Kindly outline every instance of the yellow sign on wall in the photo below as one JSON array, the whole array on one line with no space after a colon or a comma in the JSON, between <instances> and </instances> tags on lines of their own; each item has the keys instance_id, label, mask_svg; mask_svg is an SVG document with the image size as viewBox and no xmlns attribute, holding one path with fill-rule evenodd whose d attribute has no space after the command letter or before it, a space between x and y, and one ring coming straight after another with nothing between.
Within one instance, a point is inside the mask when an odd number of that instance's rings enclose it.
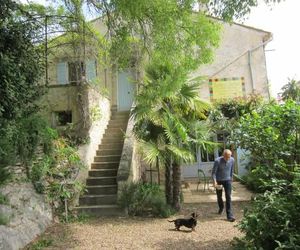
<instances>
[{"instance_id":1,"label":"yellow sign on wall","mask_svg":"<svg viewBox=\"0 0 300 250\"><path fill-rule=\"evenodd\" d=\"M245 78L241 77L239 78L235 78L209 79L209 82L210 96L212 100L229 99L237 97L241 97L245 96L245 86L244 79Z\"/></svg>"}]
</instances>

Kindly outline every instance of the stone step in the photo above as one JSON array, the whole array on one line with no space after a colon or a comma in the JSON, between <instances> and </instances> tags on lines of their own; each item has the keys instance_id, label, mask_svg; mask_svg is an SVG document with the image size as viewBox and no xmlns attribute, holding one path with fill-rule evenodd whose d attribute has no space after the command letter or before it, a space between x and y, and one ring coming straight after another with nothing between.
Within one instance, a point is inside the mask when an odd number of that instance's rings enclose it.
<instances>
[{"instance_id":1,"label":"stone step","mask_svg":"<svg viewBox=\"0 0 300 250\"><path fill-rule=\"evenodd\" d=\"M86 184L87 186L91 186L108 185L115 185L117 184L116 177L88 177L86 180Z\"/></svg>"},{"instance_id":2,"label":"stone step","mask_svg":"<svg viewBox=\"0 0 300 250\"><path fill-rule=\"evenodd\" d=\"M108 123L108 124L112 124L119 123L124 125L127 124L129 119L124 117L115 117L111 119L110 119Z\"/></svg>"},{"instance_id":3,"label":"stone step","mask_svg":"<svg viewBox=\"0 0 300 250\"><path fill-rule=\"evenodd\" d=\"M129 116L130 115L130 111L116 111L116 109L113 110L111 109L112 112L111 113L112 115L117 114L123 114Z\"/></svg>"},{"instance_id":4,"label":"stone step","mask_svg":"<svg viewBox=\"0 0 300 250\"><path fill-rule=\"evenodd\" d=\"M112 120L117 119L129 119L129 113L123 112L118 112L114 113L114 111L111 115L110 119Z\"/></svg>"},{"instance_id":5,"label":"stone step","mask_svg":"<svg viewBox=\"0 0 300 250\"><path fill-rule=\"evenodd\" d=\"M111 117L109 121L109 123L121 122L126 123L128 122L129 118L128 116L122 115L115 115Z\"/></svg>"},{"instance_id":6,"label":"stone step","mask_svg":"<svg viewBox=\"0 0 300 250\"><path fill-rule=\"evenodd\" d=\"M91 169L105 169L109 170L107 169L117 170L119 165L119 161L115 161L117 162L95 162L91 164Z\"/></svg>"},{"instance_id":7,"label":"stone step","mask_svg":"<svg viewBox=\"0 0 300 250\"><path fill-rule=\"evenodd\" d=\"M89 214L95 216L125 216L125 210L116 205L96 205L94 206L82 206L74 208L79 212L77 213L80 213Z\"/></svg>"},{"instance_id":8,"label":"stone step","mask_svg":"<svg viewBox=\"0 0 300 250\"><path fill-rule=\"evenodd\" d=\"M103 150L116 149L122 149L123 147L123 141L121 142L110 143L100 144L98 147L99 150Z\"/></svg>"},{"instance_id":9,"label":"stone step","mask_svg":"<svg viewBox=\"0 0 300 250\"><path fill-rule=\"evenodd\" d=\"M111 134L125 134L126 132L125 130L117 127L118 128L114 127L107 127L105 131L105 135L106 133Z\"/></svg>"},{"instance_id":10,"label":"stone step","mask_svg":"<svg viewBox=\"0 0 300 250\"><path fill-rule=\"evenodd\" d=\"M127 115L125 116L129 117L130 113L129 111L119 111L115 112L117 111L112 111L111 114L112 116L117 115Z\"/></svg>"},{"instance_id":11,"label":"stone step","mask_svg":"<svg viewBox=\"0 0 300 250\"><path fill-rule=\"evenodd\" d=\"M117 169L91 169L93 170L89 170L88 175L89 173L89 177L116 177L117 175Z\"/></svg>"},{"instance_id":12,"label":"stone step","mask_svg":"<svg viewBox=\"0 0 300 250\"><path fill-rule=\"evenodd\" d=\"M103 145L104 144L109 143L107 144L115 143L123 143L124 139L123 137L117 138L107 138L103 137L101 141Z\"/></svg>"},{"instance_id":13,"label":"stone step","mask_svg":"<svg viewBox=\"0 0 300 250\"><path fill-rule=\"evenodd\" d=\"M120 153L119 155L115 155L99 156L95 156L94 158L94 162L113 162L120 161L121 157Z\"/></svg>"},{"instance_id":14,"label":"stone step","mask_svg":"<svg viewBox=\"0 0 300 250\"><path fill-rule=\"evenodd\" d=\"M126 131L127 126L128 122L128 121L124 122L109 122L106 128L107 129L116 128L121 130Z\"/></svg>"},{"instance_id":15,"label":"stone step","mask_svg":"<svg viewBox=\"0 0 300 250\"><path fill-rule=\"evenodd\" d=\"M117 185L100 185L96 186L96 185L94 186L86 186L87 192L86 194L91 195L96 195L113 194L117 194Z\"/></svg>"},{"instance_id":16,"label":"stone step","mask_svg":"<svg viewBox=\"0 0 300 250\"><path fill-rule=\"evenodd\" d=\"M117 133L109 132L110 133L105 133L103 136L102 140L105 139L103 140L108 139L116 139L123 140L124 138L124 133L118 132Z\"/></svg>"},{"instance_id":17,"label":"stone step","mask_svg":"<svg viewBox=\"0 0 300 250\"><path fill-rule=\"evenodd\" d=\"M114 149L116 148L107 149L97 150L96 153L97 156L101 156L102 154L102 156L111 155L121 155L122 153L122 148L120 147L118 148Z\"/></svg>"},{"instance_id":18,"label":"stone step","mask_svg":"<svg viewBox=\"0 0 300 250\"><path fill-rule=\"evenodd\" d=\"M79 200L79 204L80 206L91 205L104 205L113 204L115 205L117 201L117 195L82 195Z\"/></svg>"}]
</instances>

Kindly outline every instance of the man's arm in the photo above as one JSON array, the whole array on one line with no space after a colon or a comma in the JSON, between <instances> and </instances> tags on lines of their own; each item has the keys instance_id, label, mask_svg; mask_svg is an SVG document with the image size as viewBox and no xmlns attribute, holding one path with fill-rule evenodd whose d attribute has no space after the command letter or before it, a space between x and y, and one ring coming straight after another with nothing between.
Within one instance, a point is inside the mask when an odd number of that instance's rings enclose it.
<instances>
[{"instance_id":1,"label":"man's arm","mask_svg":"<svg viewBox=\"0 0 300 250\"><path fill-rule=\"evenodd\" d=\"M230 174L231 178L232 182L233 181L233 177L234 167L235 161L236 160L232 159L232 165Z\"/></svg>"},{"instance_id":2,"label":"man's arm","mask_svg":"<svg viewBox=\"0 0 300 250\"><path fill-rule=\"evenodd\" d=\"M216 160L215 160L212 171L212 178L214 183L214 187L217 185L216 176L217 171L219 166L219 162Z\"/></svg>"}]
</instances>

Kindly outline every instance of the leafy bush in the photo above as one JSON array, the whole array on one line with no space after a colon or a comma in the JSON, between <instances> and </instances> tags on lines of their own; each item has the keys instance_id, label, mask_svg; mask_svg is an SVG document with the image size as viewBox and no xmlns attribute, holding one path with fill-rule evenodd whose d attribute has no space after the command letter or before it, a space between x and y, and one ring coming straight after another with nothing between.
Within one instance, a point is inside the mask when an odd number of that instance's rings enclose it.
<instances>
[{"instance_id":1,"label":"leafy bush","mask_svg":"<svg viewBox=\"0 0 300 250\"><path fill-rule=\"evenodd\" d=\"M14 165L16 161L20 161L28 165L33 159L35 155L36 150L39 145L43 145L44 151L48 153L51 149L51 140L57 136L53 130L49 128L45 120L41 116L37 115L31 115L25 118L19 118L13 121L2 121L0 116L0 125L2 124L4 126L0 126L0 185L10 178L10 174L9 170L7 166Z\"/></svg>"},{"instance_id":2,"label":"leafy bush","mask_svg":"<svg viewBox=\"0 0 300 250\"><path fill-rule=\"evenodd\" d=\"M300 249L300 219L299 215L300 203L300 183L299 172L297 178L292 183L282 180L273 180L273 191L267 191L256 198L251 209L245 212L245 216L239 226L240 230L245 233L245 237L241 239L236 239L234 244L236 249Z\"/></svg>"},{"instance_id":3,"label":"leafy bush","mask_svg":"<svg viewBox=\"0 0 300 250\"><path fill-rule=\"evenodd\" d=\"M0 213L0 225L7 225L9 221L9 218L6 216Z\"/></svg>"},{"instance_id":4,"label":"leafy bush","mask_svg":"<svg viewBox=\"0 0 300 250\"><path fill-rule=\"evenodd\" d=\"M48 196L49 199L53 202L57 202L66 200L71 200L77 192L79 192L84 189L81 183L74 181L81 167L84 167L81 162L79 155L77 153L75 148L69 145L69 143L63 138L58 138L52 141L52 153L49 155L45 155L43 159L34 165L30 173L31 179L38 192L45 192Z\"/></svg>"},{"instance_id":5,"label":"leafy bush","mask_svg":"<svg viewBox=\"0 0 300 250\"><path fill-rule=\"evenodd\" d=\"M263 192L266 190L271 190L273 186L268 186L268 183L272 178L292 181L289 172L293 172L295 165L300 164L300 145L299 141L300 121L300 106L293 101L289 100L285 104L281 105L272 103L272 104L265 105L264 109L259 109L240 118L231 135L231 141L235 144L251 153L252 157L250 162L249 175L245 177L246 185L256 192Z\"/></svg>"},{"instance_id":6,"label":"leafy bush","mask_svg":"<svg viewBox=\"0 0 300 250\"><path fill-rule=\"evenodd\" d=\"M239 121L239 123L236 127L231 136L231 140L237 145L246 150L252 153L254 162L272 167L278 160L282 160L287 164L294 164L295 162L300 163L300 145L299 141L300 121L300 106L293 101L287 101L284 105L272 104L267 105L262 109L243 116Z\"/></svg>"},{"instance_id":7,"label":"leafy bush","mask_svg":"<svg viewBox=\"0 0 300 250\"><path fill-rule=\"evenodd\" d=\"M45 178L48 173L49 173L51 166L52 164L53 166L53 159L50 157L46 155L47 156L44 156L42 160L35 164L33 166L30 173L30 177L33 184L35 188L38 193L43 193L45 190Z\"/></svg>"},{"instance_id":8,"label":"leafy bush","mask_svg":"<svg viewBox=\"0 0 300 250\"><path fill-rule=\"evenodd\" d=\"M0 193L0 204L4 204L5 205L9 203L9 201L7 197L7 196L4 195Z\"/></svg>"},{"instance_id":9,"label":"leafy bush","mask_svg":"<svg viewBox=\"0 0 300 250\"><path fill-rule=\"evenodd\" d=\"M143 215L152 214L153 216L166 217L170 216L174 211L167 205L165 201L165 197L163 192L158 185L154 184L130 183L123 185L121 194L119 198L118 202L120 206L127 209L129 215L138 215L142 216Z\"/></svg>"},{"instance_id":10,"label":"leafy bush","mask_svg":"<svg viewBox=\"0 0 300 250\"><path fill-rule=\"evenodd\" d=\"M270 191L273 189L274 185L274 180L285 180L290 181L294 178L292 173L286 164L281 160L280 160L271 167L271 166L264 165L260 165L253 167L252 168L249 172L243 179L244 183L249 189L258 193L262 193L268 190Z\"/></svg>"}]
</instances>

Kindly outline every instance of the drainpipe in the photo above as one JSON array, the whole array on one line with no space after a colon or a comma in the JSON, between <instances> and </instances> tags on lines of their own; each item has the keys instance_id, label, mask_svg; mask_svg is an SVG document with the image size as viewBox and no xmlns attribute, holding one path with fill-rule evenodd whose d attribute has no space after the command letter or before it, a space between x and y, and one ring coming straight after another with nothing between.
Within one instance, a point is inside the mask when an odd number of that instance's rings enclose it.
<instances>
[{"instance_id":1,"label":"drainpipe","mask_svg":"<svg viewBox=\"0 0 300 250\"><path fill-rule=\"evenodd\" d=\"M250 75L250 79L252 88L252 92L253 94L255 89L255 85L253 77L252 60L251 62L252 56L252 52L258 49L263 46L264 46L271 41L272 41L273 37L271 35L267 40L260 44L256 47L250 50L248 50L248 62ZM268 94L269 100L270 98L269 87L268 89ZM267 80L267 85L268 83L268 78Z\"/></svg>"},{"instance_id":2,"label":"drainpipe","mask_svg":"<svg viewBox=\"0 0 300 250\"><path fill-rule=\"evenodd\" d=\"M254 93L255 87L253 77L253 72L252 68L251 61L252 50L249 50L248 53L248 63L249 67L250 79L252 89L252 93Z\"/></svg>"}]
</instances>

